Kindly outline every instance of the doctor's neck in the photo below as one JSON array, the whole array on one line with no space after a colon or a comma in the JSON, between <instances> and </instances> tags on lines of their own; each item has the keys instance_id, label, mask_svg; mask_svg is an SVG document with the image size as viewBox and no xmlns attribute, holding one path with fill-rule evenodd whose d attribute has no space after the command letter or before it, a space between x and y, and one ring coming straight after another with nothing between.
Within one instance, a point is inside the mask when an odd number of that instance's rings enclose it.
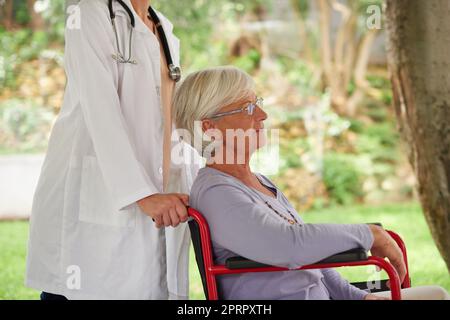
<instances>
[{"instance_id":1,"label":"doctor's neck","mask_svg":"<svg viewBox=\"0 0 450 320\"><path fill-rule=\"evenodd\" d=\"M147 11L149 6L151 5L151 1L149 0L131 0L131 3L137 15L144 21L146 20L148 14Z\"/></svg>"}]
</instances>

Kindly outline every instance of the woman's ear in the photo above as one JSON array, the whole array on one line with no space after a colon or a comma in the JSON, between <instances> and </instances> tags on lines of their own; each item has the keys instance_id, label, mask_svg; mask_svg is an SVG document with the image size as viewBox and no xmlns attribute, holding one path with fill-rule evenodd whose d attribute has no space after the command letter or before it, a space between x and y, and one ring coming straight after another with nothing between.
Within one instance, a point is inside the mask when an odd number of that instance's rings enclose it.
<instances>
[{"instance_id":1,"label":"woman's ear","mask_svg":"<svg viewBox=\"0 0 450 320\"><path fill-rule=\"evenodd\" d=\"M204 119L203 121L202 119L202 130L204 133L211 129L215 129L215 124L212 120L208 119Z\"/></svg>"}]
</instances>

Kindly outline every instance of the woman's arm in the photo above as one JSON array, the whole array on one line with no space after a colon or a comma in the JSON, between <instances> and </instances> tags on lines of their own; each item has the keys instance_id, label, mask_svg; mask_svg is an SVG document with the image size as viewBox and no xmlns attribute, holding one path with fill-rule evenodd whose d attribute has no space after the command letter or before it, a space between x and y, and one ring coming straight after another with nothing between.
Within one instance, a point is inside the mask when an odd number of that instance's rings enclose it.
<instances>
[{"instance_id":1,"label":"woman's arm","mask_svg":"<svg viewBox=\"0 0 450 320\"><path fill-rule=\"evenodd\" d=\"M193 206L203 214L207 220L211 231L212 241L237 254L252 260L267 264L294 269L304 265L311 264L338 253L359 247L369 250L373 242L373 236L368 226L364 224L316 224L290 225L284 221L271 215L266 206L255 201L244 189L217 179L217 183L211 183L200 191L194 201Z\"/></svg>"}]
</instances>

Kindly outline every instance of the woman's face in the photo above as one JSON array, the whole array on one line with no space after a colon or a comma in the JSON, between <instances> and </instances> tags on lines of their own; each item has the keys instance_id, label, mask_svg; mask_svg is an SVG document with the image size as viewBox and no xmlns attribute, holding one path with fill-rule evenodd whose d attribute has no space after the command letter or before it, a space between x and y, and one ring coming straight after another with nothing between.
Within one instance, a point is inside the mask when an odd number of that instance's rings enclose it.
<instances>
[{"instance_id":1,"label":"woman's face","mask_svg":"<svg viewBox=\"0 0 450 320\"><path fill-rule=\"evenodd\" d=\"M208 119L204 120L203 126L204 132L208 129L215 129L220 131L222 143L218 144L227 152L226 160L227 164L231 164L230 161L241 164L248 161L253 152L265 145L266 141L266 137L264 127L264 122L267 118L267 114L256 103L257 97L253 91L245 94L243 98L238 101L233 102L221 108L216 114L237 110L243 111L226 115L216 118ZM256 104L251 116L246 108L250 104ZM219 154L216 151L216 156Z\"/></svg>"}]
</instances>

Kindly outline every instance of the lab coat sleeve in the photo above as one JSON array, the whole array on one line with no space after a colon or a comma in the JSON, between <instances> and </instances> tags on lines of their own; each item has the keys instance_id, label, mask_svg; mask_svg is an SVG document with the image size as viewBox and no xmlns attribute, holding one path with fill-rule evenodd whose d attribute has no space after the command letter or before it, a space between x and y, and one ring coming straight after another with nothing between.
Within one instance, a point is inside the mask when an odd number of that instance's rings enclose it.
<instances>
[{"instance_id":1,"label":"lab coat sleeve","mask_svg":"<svg viewBox=\"0 0 450 320\"><path fill-rule=\"evenodd\" d=\"M86 1L80 3L79 9L81 23L79 28L66 28L66 41L65 60L68 80L75 89L79 98L83 116L90 136L92 140L94 150L103 178L111 193L115 209L120 210L125 209L140 199L159 192L148 176L143 167L136 157L132 142L129 137L128 129L122 114L116 83L117 75L117 62L111 57L115 51L113 30L106 10L100 6L102 2Z\"/></svg>"}]
</instances>

